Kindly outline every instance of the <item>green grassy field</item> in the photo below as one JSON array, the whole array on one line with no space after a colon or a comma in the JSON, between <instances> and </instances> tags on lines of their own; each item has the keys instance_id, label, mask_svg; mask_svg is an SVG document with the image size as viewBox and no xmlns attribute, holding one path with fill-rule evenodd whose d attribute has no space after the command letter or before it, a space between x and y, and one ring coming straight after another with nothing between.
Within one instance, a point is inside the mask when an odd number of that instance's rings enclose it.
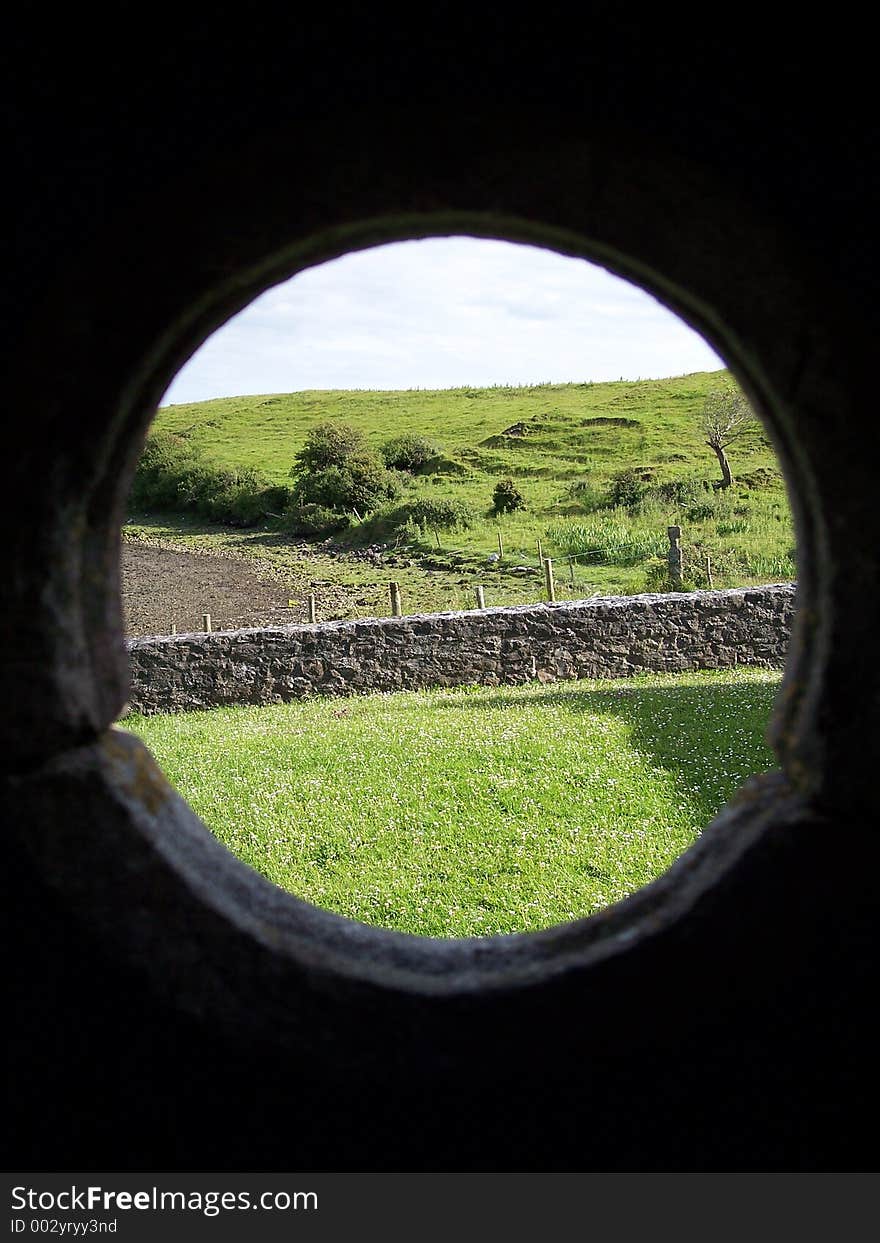
<instances>
[{"instance_id":1,"label":"green grassy field","mask_svg":"<svg viewBox=\"0 0 880 1243\"><path fill-rule=\"evenodd\" d=\"M432 473L406 478L404 501L425 497L462 502L477 511L474 525L440 532L424 528L388 538L381 513L312 548L311 576L318 580L375 583L377 576L344 557L345 552L375 542L390 542L400 559L379 585L395 578L402 582L406 612L471 606L474 584L485 584L487 604L513 604L541 599L540 579L510 572L519 564L537 568L537 542L555 560L560 599L655 590L670 524L682 525L686 576L695 587L708 587L707 555L713 586L721 588L795 579L794 538L788 501L772 448L759 427L729 451L737 483L725 492L714 491L710 484L719 477L714 456L701 439L700 411L706 395L728 373L708 372L662 380L399 392L331 391L230 398L160 409L155 426L187 437L215 465L256 467L275 483L287 483L294 457L312 426L336 418L361 429L374 449L393 436L409 431L430 438L441 453ZM302 569L302 544L265 525L259 529L231 531L175 515L132 513L125 530L128 537L171 543L188 550L234 552L275 570ZM623 470L637 470L648 491L637 504L612 506L608 500L613 477ZM526 509L499 516L491 514L493 488L500 478L512 477L526 500ZM504 556L495 564L486 559L498 551L500 535ZM662 494L680 483L684 490L678 498Z\"/></svg>"},{"instance_id":2,"label":"green grassy field","mask_svg":"<svg viewBox=\"0 0 880 1243\"><path fill-rule=\"evenodd\" d=\"M773 670L737 670L500 689L468 688L341 699L316 699L288 705L123 719L122 725L143 739L177 788L225 846L268 879L313 903L366 923L440 937L482 935L539 929L587 915L630 894L666 870L749 775L776 766L763 737L780 676Z\"/></svg>"}]
</instances>

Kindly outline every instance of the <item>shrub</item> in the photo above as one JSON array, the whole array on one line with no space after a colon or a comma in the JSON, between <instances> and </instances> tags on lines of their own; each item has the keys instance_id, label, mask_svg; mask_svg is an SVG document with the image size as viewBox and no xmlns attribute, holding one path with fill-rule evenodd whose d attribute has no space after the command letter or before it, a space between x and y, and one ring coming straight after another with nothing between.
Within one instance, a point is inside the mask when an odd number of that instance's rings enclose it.
<instances>
[{"instance_id":1,"label":"shrub","mask_svg":"<svg viewBox=\"0 0 880 1243\"><path fill-rule=\"evenodd\" d=\"M308 433L304 446L295 456L292 476L320 471L332 467L343 467L352 456L369 452L363 433L357 429L343 422L325 422L316 426Z\"/></svg>"},{"instance_id":2,"label":"shrub","mask_svg":"<svg viewBox=\"0 0 880 1243\"><path fill-rule=\"evenodd\" d=\"M410 518L421 526L443 529L451 529L457 526L470 526L475 519L475 515L469 506L461 502L445 499L426 499L413 502L410 508Z\"/></svg>"},{"instance_id":3,"label":"shrub","mask_svg":"<svg viewBox=\"0 0 880 1243\"><path fill-rule=\"evenodd\" d=\"M220 468L200 463L180 475L178 486L178 496L181 507L192 510L213 521L236 526L251 526L262 520L270 512L267 497L274 492L268 480L252 468Z\"/></svg>"},{"instance_id":4,"label":"shrub","mask_svg":"<svg viewBox=\"0 0 880 1243\"><path fill-rule=\"evenodd\" d=\"M628 468L613 475L609 487L609 502L612 507L619 507L634 508L643 498L647 490L647 484L643 473L633 468Z\"/></svg>"},{"instance_id":5,"label":"shrub","mask_svg":"<svg viewBox=\"0 0 880 1243\"><path fill-rule=\"evenodd\" d=\"M267 516L281 516L292 502L292 488L285 485L269 485L259 494L266 508Z\"/></svg>"},{"instance_id":6,"label":"shrub","mask_svg":"<svg viewBox=\"0 0 880 1243\"><path fill-rule=\"evenodd\" d=\"M318 504L294 504L287 508L282 517L282 529L293 536L307 537L333 534L348 527L350 521L348 516L334 511Z\"/></svg>"},{"instance_id":7,"label":"shrub","mask_svg":"<svg viewBox=\"0 0 880 1243\"><path fill-rule=\"evenodd\" d=\"M643 499L655 499L660 503L678 506L696 505L701 500L705 502L707 491L707 486L702 480L695 478L687 478L649 485L644 489Z\"/></svg>"},{"instance_id":8,"label":"shrub","mask_svg":"<svg viewBox=\"0 0 880 1243\"><path fill-rule=\"evenodd\" d=\"M493 507L496 513L508 512L527 508L524 496L511 478L506 478L499 481L493 492Z\"/></svg>"},{"instance_id":9,"label":"shrub","mask_svg":"<svg viewBox=\"0 0 880 1243\"><path fill-rule=\"evenodd\" d=\"M290 472L295 481L291 490L294 505L319 505L331 510L344 511L356 510L360 515L370 512L385 501L394 499L400 495L401 487L395 475L386 470L379 456L366 446L362 433L344 423L323 423L312 429Z\"/></svg>"},{"instance_id":10,"label":"shrub","mask_svg":"<svg viewBox=\"0 0 880 1243\"><path fill-rule=\"evenodd\" d=\"M400 487L393 475L384 468L377 456L367 451L351 455L342 466L331 466L301 474L295 481L292 491L293 501L298 505L317 504L333 510L344 511L356 510L361 514L369 512L385 501L396 499L400 494Z\"/></svg>"},{"instance_id":11,"label":"shrub","mask_svg":"<svg viewBox=\"0 0 880 1243\"><path fill-rule=\"evenodd\" d=\"M200 458L195 446L185 437L168 431L155 431L148 436L137 467L131 490L131 501L133 505L150 509L177 508L179 485L182 477Z\"/></svg>"},{"instance_id":12,"label":"shrub","mask_svg":"<svg viewBox=\"0 0 880 1243\"><path fill-rule=\"evenodd\" d=\"M403 526L409 523L420 528L447 530L463 527L471 527L477 516L472 507L464 503L450 500L425 498L400 506L388 519L395 528Z\"/></svg>"},{"instance_id":13,"label":"shrub","mask_svg":"<svg viewBox=\"0 0 880 1243\"><path fill-rule=\"evenodd\" d=\"M396 437L386 442L381 449L381 455L387 468L415 473L421 471L430 463L438 458L439 449L424 437L411 433Z\"/></svg>"},{"instance_id":14,"label":"shrub","mask_svg":"<svg viewBox=\"0 0 880 1243\"><path fill-rule=\"evenodd\" d=\"M277 514L288 501L291 489L271 485L268 480L251 467L233 471L235 477L232 485L223 502L228 518L220 519L235 525L250 526L261 522L271 514ZM276 504L281 497L281 505Z\"/></svg>"},{"instance_id":15,"label":"shrub","mask_svg":"<svg viewBox=\"0 0 880 1243\"><path fill-rule=\"evenodd\" d=\"M131 492L132 504L146 508L193 512L212 521L239 526L253 525L273 512L278 513L289 500L289 489L275 487L253 468L221 468L205 462L198 449L185 437L175 433L159 431L149 436L136 471Z\"/></svg>"}]
</instances>

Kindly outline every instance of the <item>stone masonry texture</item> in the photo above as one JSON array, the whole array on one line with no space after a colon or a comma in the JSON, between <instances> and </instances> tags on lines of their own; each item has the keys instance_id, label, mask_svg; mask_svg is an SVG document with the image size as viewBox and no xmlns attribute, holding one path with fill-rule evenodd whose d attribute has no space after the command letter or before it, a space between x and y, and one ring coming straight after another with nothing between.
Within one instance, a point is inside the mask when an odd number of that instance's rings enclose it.
<instances>
[{"instance_id":1,"label":"stone masonry texture","mask_svg":"<svg viewBox=\"0 0 880 1243\"><path fill-rule=\"evenodd\" d=\"M315 694L340 695L470 684L492 685L627 676L645 672L676 672L743 665L783 667L794 609L795 586L782 584L757 588L624 597L317 624L128 640L131 680L128 710L148 714L239 704L259 705L294 700Z\"/></svg>"}]
</instances>

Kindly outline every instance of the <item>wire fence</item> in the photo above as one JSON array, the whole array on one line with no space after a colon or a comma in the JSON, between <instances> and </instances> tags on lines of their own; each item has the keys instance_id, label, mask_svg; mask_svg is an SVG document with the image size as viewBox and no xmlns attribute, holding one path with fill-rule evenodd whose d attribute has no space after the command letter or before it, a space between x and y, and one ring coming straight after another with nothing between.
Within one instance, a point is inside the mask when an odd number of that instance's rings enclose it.
<instances>
[{"instance_id":1,"label":"wire fence","mask_svg":"<svg viewBox=\"0 0 880 1243\"><path fill-rule=\"evenodd\" d=\"M553 557L545 555L542 540L536 541L537 565L527 567L521 564L510 568L529 569L540 575L541 583L539 597L533 603L558 601L560 591L589 587L589 594L578 598L588 598L600 595L600 589L593 584L578 583L575 572L578 564L607 564L607 549L600 546L591 547ZM682 580L683 560L680 544L681 527L669 527L666 532L669 543L666 559L654 558L659 586L644 590L687 590ZM381 597L376 598L375 607L389 609L383 616L403 616L405 611L405 592L400 580L394 579L383 585L388 605L383 605ZM487 590L492 591L487 582L474 581L468 588L468 603L462 605L461 593L457 592L455 610L503 606L486 602ZM318 624L319 617L321 599L319 593L312 589L302 602L288 600L288 606L300 613L300 620L309 624ZM503 539L498 535L498 552L489 553L485 563L495 565L505 558ZM711 590L713 586L712 568L709 556L705 554L702 574ZM211 615L205 611L202 616L202 631L211 634L213 627ZM473 551L450 549L440 545L444 551L453 555L473 556ZM322 620L339 620L338 615L331 618L326 616ZM176 627L172 625L171 634L176 633ZM381 615L375 612L371 616Z\"/></svg>"}]
</instances>

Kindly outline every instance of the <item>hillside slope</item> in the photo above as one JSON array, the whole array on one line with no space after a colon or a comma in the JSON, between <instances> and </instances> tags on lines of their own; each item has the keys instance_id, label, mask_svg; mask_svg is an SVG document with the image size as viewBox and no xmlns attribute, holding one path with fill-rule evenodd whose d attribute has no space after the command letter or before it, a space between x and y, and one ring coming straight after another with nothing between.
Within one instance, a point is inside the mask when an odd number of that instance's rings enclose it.
<instances>
[{"instance_id":1,"label":"hillside slope","mask_svg":"<svg viewBox=\"0 0 880 1243\"><path fill-rule=\"evenodd\" d=\"M537 571L537 545L556 560L560 597L661 589L667 526L682 525L686 577L692 586L736 586L795 578L794 537L786 493L773 450L759 425L729 450L736 483L724 492L714 486L720 478L716 458L704 442L700 416L707 393L730 377L722 370L667 379L441 390L371 391L320 391L226 398L159 409L154 427L187 438L212 465L255 468L275 484L288 484L295 456L313 427L328 420L341 420L361 430L372 448L407 432L429 438L438 452L426 473L401 476L404 500L450 500L473 512L472 520L453 529L393 528L382 512L312 549L315 581L363 581L365 546L388 545L370 571L390 560L384 579L417 580L407 609L467 606L472 582L487 582L489 603L512 603L539 598L540 585L512 572L520 564ZM231 532L175 516L137 514L127 528L130 535L199 550L223 549L278 565L294 559L302 572L303 544L268 526L256 531ZM514 480L526 507L499 516L492 511L493 488L506 476ZM437 592L445 575L449 591Z\"/></svg>"},{"instance_id":2,"label":"hillside slope","mask_svg":"<svg viewBox=\"0 0 880 1243\"><path fill-rule=\"evenodd\" d=\"M712 463L700 435L699 412L708 390L728 375L721 370L668 379L507 387L388 391L336 390L225 398L161 408L154 426L191 437L212 461L222 465L258 467L275 482L284 482L309 430L325 420L342 420L361 430L375 449L392 436L410 432L427 436L450 458L466 461L475 474L511 473L564 480L594 470L600 476L637 463L653 464L666 479L680 476L683 462L697 470L711 473ZM773 454L761 442L752 447L745 468L773 464Z\"/></svg>"}]
</instances>

